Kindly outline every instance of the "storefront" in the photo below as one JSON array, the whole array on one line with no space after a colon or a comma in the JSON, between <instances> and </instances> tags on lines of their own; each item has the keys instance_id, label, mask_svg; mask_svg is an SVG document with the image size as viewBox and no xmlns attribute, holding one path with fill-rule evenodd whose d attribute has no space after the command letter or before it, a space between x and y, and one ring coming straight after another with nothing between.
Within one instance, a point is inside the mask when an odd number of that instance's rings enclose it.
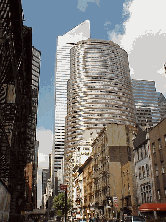
<instances>
[{"instance_id":1,"label":"storefront","mask_svg":"<svg viewBox=\"0 0 166 222\"><path fill-rule=\"evenodd\" d=\"M144 216L147 216L145 217L150 219L153 218L158 219L166 217L166 203L144 203L146 204L142 204L139 208L139 212Z\"/></svg>"}]
</instances>

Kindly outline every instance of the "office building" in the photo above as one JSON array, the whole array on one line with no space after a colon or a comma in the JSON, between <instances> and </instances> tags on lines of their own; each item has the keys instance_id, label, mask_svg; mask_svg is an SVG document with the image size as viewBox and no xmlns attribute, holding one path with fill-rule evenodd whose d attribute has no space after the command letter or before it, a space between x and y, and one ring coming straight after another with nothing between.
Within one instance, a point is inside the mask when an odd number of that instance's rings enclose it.
<instances>
[{"instance_id":1,"label":"office building","mask_svg":"<svg viewBox=\"0 0 166 222\"><path fill-rule=\"evenodd\" d=\"M78 218L83 219L96 218L109 220L119 216L120 212L126 214L130 215L132 212L132 215L137 215L136 190L134 176L134 166L132 157L133 137L135 134L136 128L132 126L128 125L112 123L107 125L99 134L92 144L92 153L91 155L80 168L78 168L76 173L74 173L75 186L74 189L74 197L73 202L75 207L74 212ZM121 217L122 220L122 214Z\"/></svg>"},{"instance_id":2,"label":"office building","mask_svg":"<svg viewBox=\"0 0 166 222\"><path fill-rule=\"evenodd\" d=\"M144 80L140 80L132 79L133 94L135 102L136 109L137 123L140 125L145 126L147 122L151 125L152 125L156 124L159 120L160 116L158 104L158 97L155 86L155 82L154 81Z\"/></svg>"},{"instance_id":3,"label":"office building","mask_svg":"<svg viewBox=\"0 0 166 222\"><path fill-rule=\"evenodd\" d=\"M55 80L55 125L54 146L55 146L53 152L53 171L55 171L51 174L55 177L55 173L58 175L59 179L59 183L63 183L63 163L64 149L65 127L65 117L67 114L67 81L69 80L70 76L70 51L71 47L79 41L82 40L90 38L90 21L86 20L65 34L61 36L58 36L57 45L56 61ZM53 180L54 182L54 177Z\"/></svg>"},{"instance_id":4,"label":"office building","mask_svg":"<svg viewBox=\"0 0 166 222\"><path fill-rule=\"evenodd\" d=\"M162 93L158 92L157 91L158 99L158 104L160 116L160 120L162 120L166 114L166 99Z\"/></svg>"},{"instance_id":5,"label":"office building","mask_svg":"<svg viewBox=\"0 0 166 222\"><path fill-rule=\"evenodd\" d=\"M166 202L166 159L166 118L165 118L153 128L149 131L150 148L151 152L152 163L152 167L154 174L154 179L153 190L154 194L156 197L155 202L159 202L164 203Z\"/></svg>"},{"instance_id":6,"label":"office building","mask_svg":"<svg viewBox=\"0 0 166 222\"><path fill-rule=\"evenodd\" d=\"M49 169L43 169L42 172L42 206L44 209L44 194L46 194L47 180L48 182L49 176Z\"/></svg>"},{"instance_id":7,"label":"office building","mask_svg":"<svg viewBox=\"0 0 166 222\"><path fill-rule=\"evenodd\" d=\"M71 73L70 80L68 84L68 103L66 123L66 151L74 150L78 149L79 150L86 147L88 148L96 137L96 132L98 132L107 124L112 122L115 123L121 123L129 125L135 125L135 119L134 112L135 110L131 84L127 53L116 44L111 41L89 39L80 42L71 49ZM82 163L81 158L79 163ZM93 138L94 133L95 137Z\"/></svg>"},{"instance_id":8,"label":"office building","mask_svg":"<svg viewBox=\"0 0 166 222\"><path fill-rule=\"evenodd\" d=\"M133 139L133 135L136 130L136 128L132 126L123 124L108 124L107 127L102 130L99 135L95 140L92 145L93 166L94 188L94 199L95 217L98 215L101 219L103 215L107 218L111 219L116 216L116 212L120 211L121 208L124 213L135 215L137 215L136 192L135 181L133 177L134 173L134 168L132 156ZM108 200L107 202L109 196L112 200L112 206L108 207L109 205ZM93 212L93 209L90 211Z\"/></svg>"},{"instance_id":9,"label":"office building","mask_svg":"<svg viewBox=\"0 0 166 222\"><path fill-rule=\"evenodd\" d=\"M36 137L37 105L39 85L40 63L40 52L32 46L32 28L23 25L23 18L21 0L11 1L13 0L9 0L5 1L0 1L1 17L0 44L1 69L0 74L1 78L0 85L0 163L0 180L5 184L11 195L10 204L10 210L9 221L21 221L21 211L25 211L28 210L28 204L31 203L31 209L36 207L36 190L35 186L36 182L35 147ZM29 193L27 191L27 183L26 178L30 187ZM34 55L38 53L36 57Z\"/></svg>"},{"instance_id":10,"label":"office building","mask_svg":"<svg viewBox=\"0 0 166 222\"><path fill-rule=\"evenodd\" d=\"M91 153L91 144L101 129L109 123L116 123L134 126L135 124L135 109L132 91L127 53L116 44L111 41L89 39L78 42L71 50L71 70L70 79L68 83L67 111L66 124L65 153L65 181L70 187L72 186L71 171L77 165L83 164ZM72 188L68 190L72 193Z\"/></svg>"},{"instance_id":11,"label":"office building","mask_svg":"<svg viewBox=\"0 0 166 222\"><path fill-rule=\"evenodd\" d=\"M136 137L134 141L134 148L133 152L135 168L136 183L137 193L137 202L138 206L139 206L144 203L151 203L155 201L155 197L153 189L153 183L154 185L153 178L152 163L150 149L150 143L148 134L147 129L143 129L142 126L138 126L137 136Z\"/></svg>"},{"instance_id":12,"label":"office building","mask_svg":"<svg viewBox=\"0 0 166 222\"><path fill-rule=\"evenodd\" d=\"M147 131L146 137L148 140L148 154L150 174L151 181L151 185L146 183L147 181L148 176L145 172L148 174L148 171L142 168L143 170L141 177L142 175L142 183L144 183L140 192L143 197L143 202L139 208L139 211L148 219L157 219L161 222L164 217L166 217L166 210L165 212L166 203L165 205L166 199L166 173L165 169L166 165L166 118L163 118L158 124L151 128ZM152 194L152 203L149 203L149 199L150 191Z\"/></svg>"}]
</instances>

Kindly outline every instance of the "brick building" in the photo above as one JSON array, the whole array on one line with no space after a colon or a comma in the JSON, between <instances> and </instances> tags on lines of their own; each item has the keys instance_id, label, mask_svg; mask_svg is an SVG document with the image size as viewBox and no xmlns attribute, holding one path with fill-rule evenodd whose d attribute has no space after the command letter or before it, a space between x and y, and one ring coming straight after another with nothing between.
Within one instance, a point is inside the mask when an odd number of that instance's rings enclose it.
<instances>
[{"instance_id":1,"label":"brick building","mask_svg":"<svg viewBox=\"0 0 166 222\"><path fill-rule=\"evenodd\" d=\"M166 202L166 118L165 118L159 123L149 132L150 146L152 157L152 166L154 173L154 188L156 195L156 202L162 202L160 203Z\"/></svg>"},{"instance_id":2,"label":"brick building","mask_svg":"<svg viewBox=\"0 0 166 222\"><path fill-rule=\"evenodd\" d=\"M133 127L120 124L108 124L99 135L95 140L92 145L93 168L94 188L94 193L95 215L97 217L102 218L103 216L110 219L117 216L123 211L128 214L137 214L136 197L136 193L135 180L133 176L134 172L134 168L133 161L131 157L131 150L133 146L133 134L136 129ZM113 202L113 206L109 206L108 199L114 200ZM127 174L127 181L122 175Z\"/></svg>"}]
</instances>

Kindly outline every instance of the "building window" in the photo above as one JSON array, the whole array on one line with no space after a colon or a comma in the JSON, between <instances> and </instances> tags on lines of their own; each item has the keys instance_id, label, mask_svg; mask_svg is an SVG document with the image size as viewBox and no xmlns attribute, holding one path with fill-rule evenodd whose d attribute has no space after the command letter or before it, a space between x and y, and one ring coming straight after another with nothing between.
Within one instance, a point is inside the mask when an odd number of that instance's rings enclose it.
<instances>
[{"instance_id":1,"label":"building window","mask_svg":"<svg viewBox=\"0 0 166 222\"><path fill-rule=\"evenodd\" d=\"M146 163L146 167L147 177L149 177L150 176L149 167L148 163L147 165Z\"/></svg>"},{"instance_id":2,"label":"building window","mask_svg":"<svg viewBox=\"0 0 166 222\"><path fill-rule=\"evenodd\" d=\"M164 189L164 194L166 199L166 186Z\"/></svg>"},{"instance_id":3,"label":"building window","mask_svg":"<svg viewBox=\"0 0 166 222\"><path fill-rule=\"evenodd\" d=\"M144 147L145 151L145 158L148 154L147 147L147 143Z\"/></svg>"},{"instance_id":4,"label":"building window","mask_svg":"<svg viewBox=\"0 0 166 222\"><path fill-rule=\"evenodd\" d=\"M145 191L145 186L143 185L141 185L141 192L142 202L143 204L146 200L145 201L146 196Z\"/></svg>"},{"instance_id":5,"label":"building window","mask_svg":"<svg viewBox=\"0 0 166 222\"><path fill-rule=\"evenodd\" d=\"M164 161L161 161L161 165L162 171L161 169L162 174L165 173L165 168Z\"/></svg>"},{"instance_id":6,"label":"building window","mask_svg":"<svg viewBox=\"0 0 166 222\"><path fill-rule=\"evenodd\" d=\"M127 180L129 180L129 173L127 169Z\"/></svg>"},{"instance_id":7,"label":"building window","mask_svg":"<svg viewBox=\"0 0 166 222\"><path fill-rule=\"evenodd\" d=\"M158 145L159 149L162 149L161 140L159 137L158 141Z\"/></svg>"},{"instance_id":8,"label":"building window","mask_svg":"<svg viewBox=\"0 0 166 222\"><path fill-rule=\"evenodd\" d=\"M142 179L141 176L141 167L139 167L139 179L141 180Z\"/></svg>"},{"instance_id":9,"label":"building window","mask_svg":"<svg viewBox=\"0 0 166 222\"><path fill-rule=\"evenodd\" d=\"M160 200L161 199L160 190L157 191L158 200Z\"/></svg>"},{"instance_id":10,"label":"building window","mask_svg":"<svg viewBox=\"0 0 166 222\"><path fill-rule=\"evenodd\" d=\"M141 154L141 159L143 159L143 148L140 148Z\"/></svg>"},{"instance_id":11,"label":"building window","mask_svg":"<svg viewBox=\"0 0 166 222\"><path fill-rule=\"evenodd\" d=\"M144 204L146 201L146 192L143 193L144 199Z\"/></svg>"},{"instance_id":12,"label":"building window","mask_svg":"<svg viewBox=\"0 0 166 222\"><path fill-rule=\"evenodd\" d=\"M142 170L143 178L145 178L145 168L146 167L142 166Z\"/></svg>"},{"instance_id":13,"label":"building window","mask_svg":"<svg viewBox=\"0 0 166 222\"><path fill-rule=\"evenodd\" d=\"M144 201L143 197L143 193L141 193L141 200L142 204Z\"/></svg>"},{"instance_id":14,"label":"building window","mask_svg":"<svg viewBox=\"0 0 166 222\"><path fill-rule=\"evenodd\" d=\"M152 202L151 187L152 186L148 183L144 183L146 184L143 184L140 186L141 190L140 188L141 193L142 203L148 202Z\"/></svg>"},{"instance_id":15,"label":"building window","mask_svg":"<svg viewBox=\"0 0 166 222\"><path fill-rule=\"evenodd\" d=\"M137 150L137 151L138 161L139 159L139 150Z\"/></svg>"},{"instance_id":16,"label":"building window","mask_svg":"<svg viewBox=\"0 0 166 222\"><path fill-rule=\"evenodd\" d=\"M152 198L151 189L151 185L148 185L148 192L149 198L149 202L152 202Z\"/></svg>"},{"instance_id":17,"label":"building window","mask_svg":"<svg viewBox=\"0 0 166 222\"><path fill-rule=\"evenodd\" d=\"M155 152L155 143L152 143L152 148L154 154Z\"/></svg>"},{"instance_id":18,"label":"building window","mask_svg":"<svg viewBox=\"0 0 166 222\"><path fill-rule=\"evenodd\" d=\"M155 164L155 168L156 176L158 176L158 168L157 164Z\"/></svg>"},{"instance_id":19,"label":"building window","mask_svg":"<svg viewBox=\"0 0 166 222\"><path fill-rule=\"evenodd\" d=\"M128 182L128 194L130 194L130 184Z\"/></svg>"}]
</instances>

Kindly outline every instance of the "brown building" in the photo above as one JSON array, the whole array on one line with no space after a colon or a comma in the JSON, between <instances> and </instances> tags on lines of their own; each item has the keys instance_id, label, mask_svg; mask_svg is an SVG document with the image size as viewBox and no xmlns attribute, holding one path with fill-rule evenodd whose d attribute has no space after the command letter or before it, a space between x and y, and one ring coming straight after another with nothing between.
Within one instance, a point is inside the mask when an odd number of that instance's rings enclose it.
<instances>
[{"instance_id":1,"label":"brown building","mask_svg":"<svg viewBox=\"0 0 166 222\"><path fill-rule=\"evenodd\" d=\"M1 16L0 47L1 68L0 73L1 78L0 85L0 179L5 185L11 195L10 204L10 212L9 221L22 221L21 217L21 212L27 210L27 206L30 202L31 206L35 209L37 196L36 189L36 183L37 177L35 174L33 167L29 176L28 177L28 181L32 186L31 191L27 192L27 184L25 176L27 177L28 172L27 168L29 168L35 157L36 126L37 122L38 91L39 89L40 63L40 52L32 46L32 28L23 25L23 12L21 2L21 0L12 1L12 0L0 1ZM32 196L29 192L32 192Z\"/></svg>"},{"instance_id":2,"label":"brown building","mask_svg":"<svg viewBox=\"0 0 166 222\"><path fill-rule=\"evenodd\" d=\"M91 155L79 169L78 172L79 173L76 181L75 182L77 199L77 203L81 209L79 210L81 211L80 218L87 218L85 219L93 218L94 216L94 192L93 173L93 165L92 158ZM82 192L82 193L80 192L81 190ZM84 180L81 180L82 179ZM81 183L82 182L84 183Z\"/></svg>"},{"instance_id":3,"label":"brown building","mask_svg":"<svg viewBox=\"0 0 166 222\"><path fill-rule=\"evenodd\" d=\"M159 123L149 132L150 146L152 158L152 164L154 175L154 185L156 200L153 201L161 203L166 202L166 118Z\"/></svg>"},{"instance_id":4,"label":"brown building","mask_svg":"<svg viewBox=\"0 0 166 222\"><path fill-rule=\"evenodd\" d=\"M93 171L94 185L94 196L95 212L95 216L100 218L105 217L109 219L116 217L120 214L120 209L124 210L124 213L136 215L137 214L136 203L136 195L135 180L133 176L134 172L133 162L131 156L131 152L133 144L132 140L133 138L133 133L136 129L132 127L120 124L108 124L99 135L95 140L92 145L92 152L94 172ZM127 178L121 175L127 175Z\"/></svg>"},{"instance_id":5,"label":"brown building","mask_svg":"<svg viewBox=\"0 0 166 222\"><path fill-rule=\"evenodd\" d=\"M136 184L134 168L133 161L128 161L126 164L122 165L122 178L123 190L123 194L122 198L124 211L126 214L134 213L133 214L137 215L137 208L136 191Z\"/></svg>"},{"instance_id":6,"label":"brown building","mask_svg":"<svg viewBox=\"0 0 166 222\"><path fill-rule=\"evenodd\" d=\"M153 218L158 219L165 218L166 216L166 173L165 169L166 165L166 118L164 118L164 119L150 130L149 129L145 137L149 139L148 144L148 153L149 165L152 189L152 200L150 204L147 199L146 197L145 200L141 205L138 210L148 218L153 219Z\"/></svg>"}]
</instances>

